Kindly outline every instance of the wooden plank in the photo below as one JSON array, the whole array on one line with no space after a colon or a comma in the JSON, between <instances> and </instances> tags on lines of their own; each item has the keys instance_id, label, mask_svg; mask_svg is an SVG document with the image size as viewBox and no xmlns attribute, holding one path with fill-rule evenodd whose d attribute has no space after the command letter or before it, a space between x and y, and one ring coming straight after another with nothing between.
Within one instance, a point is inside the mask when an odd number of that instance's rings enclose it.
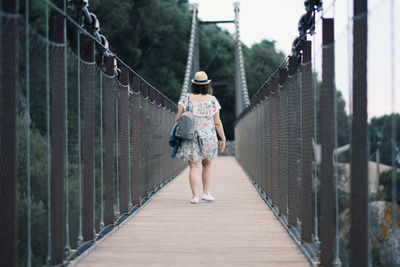
<instances>
[{"instance_id":1,"label":"wooden plank","mask_svg":"<svg viewBox=\"0 0 400 267\"><path fill-rule=\"evenodd\" d=\"M212 204L204 201L196 205L189 203L191 196L187 169L161 192L152 199L150 203L134 216L127 221L121 228L99 244L80 262L75 265L82 267L97 266L219 266L290 266L297 267L310 265L305 257L261 198L233 157L219 157L214 162L212 174L211 192L216 199Z\"/></svg>"}]
</instances>

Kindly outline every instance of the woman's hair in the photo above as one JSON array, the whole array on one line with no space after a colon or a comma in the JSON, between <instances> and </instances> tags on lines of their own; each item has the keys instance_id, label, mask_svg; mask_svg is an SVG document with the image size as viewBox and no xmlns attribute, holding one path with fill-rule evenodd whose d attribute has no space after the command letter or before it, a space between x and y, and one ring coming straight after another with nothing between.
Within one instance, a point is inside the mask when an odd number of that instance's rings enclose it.
<instances>
[{"instance_id":1,"label":"woman's hair","mask_svg":"<svg viewBox=\"0 0 400 267\"><path fill-rule=\"evenodd\" d=\"M213 91L211 84L201 85L192 83L191 90L193 94L200 94L204 95L208 94L212 95Z\"/></svg>"}]
</instances>

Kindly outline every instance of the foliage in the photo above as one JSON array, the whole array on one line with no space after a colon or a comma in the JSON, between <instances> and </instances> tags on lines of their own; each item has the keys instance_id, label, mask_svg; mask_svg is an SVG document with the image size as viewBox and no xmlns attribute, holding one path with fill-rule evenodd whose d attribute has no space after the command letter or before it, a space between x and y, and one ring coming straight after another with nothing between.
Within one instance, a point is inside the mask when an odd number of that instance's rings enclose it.
<instances>
[{"instance_id":1,"label":"foliage","mask_svg":"<svg viewBox=\"0 0 400 267\"><path fill-rule=\"evenodd\" d=\"M103 0L99 1L90 1L89 10L96 14L100 22L100 33L105 35L113 52L149 82L175 102L179 99L186 64L191 22L191 14L187 0L122 0L117 2L110 0ZM216 96L220 101L222 107L221 118L224 123L227 139L233 139L233 131L235 116L235 99L234 76L235 52L233 36L215 25L200 25L200 69L205 70L214 81L223 83L217 83L214 87ZM274 41L264 40L250 48L243 45L249 92L250 96L255 92L283 60L284 55L276 50ZM44 5L42 0L35 0L30 3L31 17L31 26L44 35ZM70 46L76 54L76 30L69 22L67 35ZM63 2L54 0L57 5L61 7ZM76 12L68 11L71 16L76 16ZM69 60L67 69L71 70L70 63L75 64Z\"/></svg>"},{"instance_id":2,"label":"foliage","mask_svg":"<svg viewBox=\"0 0 400 267\"><path fill-rule=\"evenodd\" d=\"M337 121L337 133L338 147L345 146L343 145L349 144L350 140L349 139L349 117L346 112L345 109L346 104L341 91L336 91L336 105L337 111L336 115Z\"/></svg>"},{"instance_id":3,"label":"foliage","mask_svg":"<svg viewBox=\"0 0 400 267\"><path fill-rule=\"evenodd\" d=\"M343 146L350 143L349 136L350 133L349 128L349 117L345 110L346 104L341 91L337 89L336 92L336 107L337 129L337 141L338 147ZM320 129L321 123L322 118L320 114L321 114L321 99L322 81L316 81L317 77L316 72L313 75L314 82L316 85L316 105L317 127L317 142L320 143L321 127ZM346 158L341 160L347 161L350 159Z\"/></svg>"},{"instance_id":4,"label":"foliage","mask_svg":"<svg viewBox=\"0 0 400 267\"><path fill-rule=\"evenodd\" d=\"M369 123L370 141L370 149L371 153L374 153L378 147L380 150L380 159L381 163L388 165L392 165L392 160L391 162L392 154L392 146L391 142L392 130L392 118L395 118L397 126L395 131L396 137L396 142L399 147L400 143L400 114L393 115L386 115L379 117L373 117Z\"/></svg>"},{"instance_id":5,"label":"foliage","mask_svg":"<svg viewBox=\"0 0 400 267\"><path fill-rule=\"evenodd\" d=\"M46 156L48 151L45 137L40 135L39 131L33 128L28 130L26 126L26 122L29 118L19 115L17 125L18 171L17 196L18 238L18 266L25 266L24 260L26 260L27 228L28 195L27 192L28 185L27 176L27 143L27 131L30 131L31 169L31 185L32 199L31 203L32 209L32 219L31 223L32 235L32 262L33 266L41 266L45 261L47 250L47 220L48 216L47 203L47 165Z\"/></svg>"},{"instance_id":6,"label":"foliage","mask_svg":"<svg viewBox=\"0 0 400 267\"><path fill-rule=\"evenodd\" d=\"M276 49L275 45L275 41L263 40L259 43L253 44L251 48L245 47L244 52L245 60L245 64L249 94L251 96L257 91L270 76L277 68L284 59L284 54Z\"/></svg>"},{"instance_id":7,"label":"foliage","mask_svg":"<svg viewBox=\"0 0 400 267\"><path fill-rule=\"evenodd\" d=\"M175 102L179 99L186 61L190 31L191 13L187 8L189 3L183 0L177 1L170 0L158 1L154 0L146 1L123 1L117 8L114 1L104 0L93 3L91 7L99 18L102 24L102 32L105 33L110 43L111 49L115 52L147 80ZM214 86L214 93L222 105L221 118L224 123L227 139L233 139L233 126L235 118L235 105L234 71L235 57L234 39L231 34L214 25L200 25L200 68L208 73L211 78L218 83ZM247 78L251 96L283 59L283 54L276 51L275 42L265 40L250 49L244 46L245 63L247 67ZM128 23L121 24L120 20Z\"/></svg>"},{"instance_id":8,"label":"foliage","mask_svg":"<svg viewBox=\"0 0 400 267\"><path fill-rule=\"evenodd\" d=\"M379 199L382 200L388 201L392 201L392 170L388 170L388 171L381 172L379 178L379 185L383 186L383 191L379 193ZM397 180L397 203L400 204L400 172L398 171L396 172L397 176L396 178Z\"/></svg>"},{"instance_id":9,"label":"foliage","mask_svg":"<svg viewBox=\"0 0 400 267\"><path fill-rule=\"evenodd\" d=\"M200 68L207 72L212 80L215 82L213 86L213 94L216 96L220 103L222 108L221 113L221 119L224 123L226 138L232 140L233 138L233 126L235 118L235 98L234 75L235 45L232 36L227 32L222 30L214 25L200 25ZM221 83L219 86L217 82Z\"/></svg>"},{"instance_id":10,"label":"foliage","mask_svg":"<svg viewBox=\"0 0 400 267\"><path fill-rule=\"evenodd\" d=\"M101 31L107 38L113 51L130 66L158 89L175 101L178 100L185 69L190 30L191 16L186 7L188 1L165 0L161 1L155 0L122 0L116 4L113 0L92 1L90 8L97 16L101 23Z\"/></svg>"}]
</instances>

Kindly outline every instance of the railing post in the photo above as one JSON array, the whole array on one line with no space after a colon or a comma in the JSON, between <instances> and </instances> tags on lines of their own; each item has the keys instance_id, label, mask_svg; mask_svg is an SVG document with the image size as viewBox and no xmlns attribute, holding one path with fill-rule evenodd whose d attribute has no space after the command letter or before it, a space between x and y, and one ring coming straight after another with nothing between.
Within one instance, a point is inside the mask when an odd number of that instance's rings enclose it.
<instances>
[{"instance_id":1,"label":"railing post","mask_svg":"<svg viewBox=\"0 0 400 267\"><path fill-rule=\"evenodd\" d=\"M271 106L271 129L272 127L271 144L271 166L272 188L272 197L274 207L279 207L279 160L280 156L279 143L279 120L278 97L277 93L278 87L278 77L273 77L271 81L271 98L270 102Z\"/></svg>"},{"instance_id":2,"label":"railing post","mask_svg":"<svg viewBox=\"0 0 400 267\"><path fill-rule=\"evenodd\" d=\"M322 265L327 267L332 266L333 260L334 214L334 192L333 177L334 171L333 160L333 154L335 143L335 123L334 118L335 88L334 79L335 75L334 44L334 20L323 18L323 28L322 83L321 102L320 106L321 120L320 138L321 142L321 173L320 177L321 183L320 187L321 191L320 197L321 201L321 235L321 256L320 260Z\"/></svg>"},{"instance_id":3,"label":"railing post","mask_svg":"<svg viewBox=\"0 0 400 267\"><path fill-rule=\"evenodd\" d=\"M161 150L162 156L165 155L164 157L170 157L169 150L168 142L169 136L169 130L170 130L168 126L169 124L166 119L167 115L168 115L167 110L165 107L165 101L166 103L164 96L160 96L161 112L162 116L161 117L161 123L163 130L162 138L161 142L162 146ZM161 166L160 170L161 174L160 177L162 180L162 182L165 182L168 177L167 178L166 169L166 165L168 164L168 160L161 160Z\"/></svg>"},{"instance_id":4,"label":"railing post","mask_svg":"<svg viewBox=\"0 0 400 267\"><path fill-rule=\"evenodd\" d=\"M271 165L272 155L272 145L271 140L272 136L271 121L271 88L270 83L268 83L264 86L266 86L266 93L265 91L266 99L266 112L265 116L266 126L265 124L266 130L266 163L266 167L265 165L266 171L265 175L266 177L265 187L265 191L269 199L272 200L272 188L271 171L272 163Z\"/></svg>"},{"instance_id":5,"label":"railing post","mask_svg":"<svg viewBox=\"0 0 400 267\"><path fill-rule=\"evenodd\" d=\"M140 191L141 168L140 131L140 104L141 96L139 95L135 96L134 94L133 98L131 114L131 143L132 147L131 151L132 155L131 158L132 162L132 166L131 171L132 171L131 194L132 204L135 205L139 203ZM138 76L134 76L132 80L132 89L134 93L140 94L140 80Z\"/></svg>"},{"instance_id":6,"label":"railing post","mask_svg":"<svg viewBox=\"0 0 400 267\"><path fill-rule=\"evenodd\" d=\"M149 187L148 192L150 192L154 187L154 161L153 157L154 153L154 144L153 140L155 118L154 113L154 104L152 104L155 100L155 91L152 87L148 86L148 105L147 128L146 126L147 132L146 136L147 144L147 158L146 162L147 166L148 182Z\"/></svg>"},{"instance_id":7,"label":"railing post","mask_svg":"<svg viewBox=\"0 0 400 267\"><path fill-rule=\"evenodd\" d=\"M149 107L149 86L145 83L141 83L141 93L144 99L142 102L142 106L140 114L141 126L140 142L141 148L141 168L142 166L141 175L141 196L143 197L147 196L149 187L149 180L148 157L149 151L148 147L149 121L149 113L148 115Z\"/></svg>"},{"instance_id":8,"label":"railing post","mask_svg":"<svg viewBox=\"0 0 400 267\"><path fill-rule=\"evenodd\" d=\"M280 120L279 129L279 133L280 139L279 143L280 153L280 168L279 177L280 199L280 205L281 203L280 212L282 215L287 216L287 212L288 174L288 144L287 146L288 138L288 127L287 123L288 119L288 110L287 102L288 88L286 83L288 72L287 68L279 68L279 85L280 89L279 98L279 107L280 113L279 122Z\"/></svg>"},{"instance_id":9,"label":"railing post","mask_svg":"<svg viewBox=\"0 0 400 267\"><path fill-rule=\"evenodd\" d=\"M17 237L16 204L17 159L16 156L16 127L17 89L19 81L18 77L18 33L19 19L2 16L1 31L2 64L1 68L0 109L0 205L0 212L1 216L0 223L0 261L2 265L11 267L16 266L16 241ZM3 11L12 14L18 14L18 1L10 0L3 0Z\"/></svg>"},{"instance_id":10,"label":"railing post","mask_svg":"<svg viewBox=\"0 0 400 267\"><path fill-rule=\"evenodd\" d=\"M121 126L119 143L120 159L120 180L119 187L120 193L120 210L121 214L128 212L128 173L129 169L128 156L128 148L129 144L128 139L128 127L129 119L128 115L129 109L128 110L129 90L128 86L129 74L127 67L121 67L121 79L120 94L121 98L120 115Z\"/></svg>"},{"instance_id":11,"label":"railing post","mask_svg":"<svg viewBox=\"0 0 400 267\"><path fill-rule=\"evenodd\" d=\"M298 157L296 130L297 126L297 101L296 97L298 88L297 85L296 76L298 65L297 57L291 56L289 58L288 83L288 125L289 129L288 140L288 211L288 224L291 226L297 226L298 207L297 202L299 201L297 191L298 185L297 181L298 175L298 171L297 169L298 165L297 161Z\"/></svg>"},{"instance_id":12,"label":"railing post","mask_svg":"<svg viewBox=\"0 0 400 267\"><path fill-rule=\"evenodd\" d=\"M83 161L83 210L83 241L94 240L94 209L95 211L94 202L94 151L95 129L95 68L88 64L94 63L94 41L89 38L83 40L83 60L88 62L82 69L83 114L83 143L82 147Z\"/></svg>"},{"instance_id":13,"label":"railing post","mask_svg":"<svg viewBox=\"0 0 400 267\"><path fill-rule=\"evenodd\" d=\"M64 249L64 231L65 213L64 196L65 150L65 94L66 90L65 85L65 47L61 47L50 50L50 63L52 67L50 70L51 108L51 197L51 264L56 265L63 263ZM65 17L61 16L54 16L52 20L52 31L51 38L54 43L65 44L64 34L65 26Z\"/></svg>"},{"instance_id":14,"label":"railing post","mask_svg":"<svg viewBox=\"0 0 400 267\"><path fill-rule=\"evenodd\" d=\"M106 73L109 77L106 78L105 83L105 94L106 98L105 109L105 118L106 122L105 129L105 208L104 221L105 225L110 225L114 224L114 171L115 167L114 154L115 124L115 83L112 77L114 74L114 57L110 56L105 58L106 64Z\"/></svg>"},{"instance_id":15,"label":"railing post","mask_svg":"<svg viewBox=\"0 0 400 267\"><path fill-rule=\"evenodd\" d=\"M312 160L313 154L312 147L313 125L313 99L312 82L311 59L311 41L303 41L302 45L303 57L301 67L302 76L301 81L301 101L302 117L301 121L302 127L301 126L302 146L301 152L302 154L302 163L301 204L302 210L301 214L302 230L302 241L312 243L313 223L312 190Z\"/></svg>"},{"instance_id":16,"label":"railing post","mask_svg":"<svg viewBox=\"0 0 400 267\"><path fill-rule=\"evenodd\" d=\"M163 166L161 161L162 149L163 143L162 142L164 127L163 129L162 113L162 109L160 108L161 104L161 94L157 91L155 91L155 107L154 105L156 117L155 123L156 129L159 129L159 131L156 130L153 136L155 137L154 144L155 149L154 154L155 166L158 166L155 171L156 185L154 186L161 184L162 180L162 173L161 171ZM166 133L165 136L167 135Z\"/></svg>"},{"instance_id":17,"label":"railing post","mask_svg":"<svg viewBox=\"0 0 400 267\"><path fill-rule=\"evenodd\" d=\"M262 131L263 127L261 118L262 118L262 91L259 91L257 99L257 106L256 110L257 114L257 122L258 126L257 138L259 141L257 148L256 146L257 152L257 170L258 168L257 177L258 181L257 182L260 187L262 187L262 168L263 164L262 149L263 138Z\"/></svg>"},{"instance_id":18,"label":"railing post","mask_svg":"<svg viewBox=\"0 0 400 267\"><path fill-rule=\"evenodd\" d=\"M353 46L353 108L351 150L351 193L350 198L351 202L350 206L351 216L350 239L350 266L368 266L369 245L368 244L368 138L367 133L368 129L367 114L367 67L368 13L368 0L354 0L354 24L353 37L354 41Z\"/></svg>"},{"instance_id":19,"label":"railing post","mask_svg":"<svg viewBox=\"0 0 400 267\"><path fill-rule=\"evenodd\" d=\"M267 124L266 118L267 119L266 113L267 114L266 86L265 83L261 91L262 99L262 110L261 114L262 114L260 123L261 125L261 154L260 158L262 166L261 169L261 186L263 191L267 196L266 175L266 170L267 172L266 164L267 166L266 157L267 128L266 124Z\"/></svg>"}]
</instances>

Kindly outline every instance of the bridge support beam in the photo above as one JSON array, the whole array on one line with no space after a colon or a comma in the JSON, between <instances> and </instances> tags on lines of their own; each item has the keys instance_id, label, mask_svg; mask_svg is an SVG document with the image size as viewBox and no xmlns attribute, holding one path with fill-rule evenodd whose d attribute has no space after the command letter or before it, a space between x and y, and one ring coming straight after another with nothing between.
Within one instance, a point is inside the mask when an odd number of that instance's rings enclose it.
<instances>
[{"instance_id":1,"label":"bridge support beam","mask_svg":"<svg viewBox=\"0 0 400 267\"><path fill-rule=\"evenodd\" d=\"M351 202L350 206L351 214L350 243L350 266L368 266L369 245L368 244L368 160L368 149L367 94L367 59L368 21L368 0L354 0L354 11L353 50L353 108L351 146L351 193L350 198Z\"/></svg>"},{"instance_id":2,"label":"bridge support beam","mask_svg":"<svg viewBox=\"0 0 400 267\"><path fill-rule=\"evenodd\" d=\"M323 38L322 71L322 81L321 102L320 106L321 118L320 137L321 143L321 172L320 177L321 183L320 188L321 222L320 226L321 252L320 262L324 267L332 266L333 260L334 224L334 168L332 160L332 156L334 151L336 138L335 133L335 108L336 94L334 81L335 77L334 30L334 19L329 19L323 18Z\"/></svg>"},{"instance_id":3,"label":"bridge support beam","mask_svg":"<svg viewBox=\"0 0 400 267\"><path fill-rule=\"evenodd\" d=\"M2 72L0 92L0 170L0 212L1 216L0 223L0 261L2 266L16 266L16 241L17 237L16 206L16 183L17 179L16 136L16 115L18 83L18 34L19 18L13 17L1 16L1 56L1 68ZM3 3L3 12L13 15L18 13L18 1L10 0L5 0Z\"/></svg>"}]
</instances>

